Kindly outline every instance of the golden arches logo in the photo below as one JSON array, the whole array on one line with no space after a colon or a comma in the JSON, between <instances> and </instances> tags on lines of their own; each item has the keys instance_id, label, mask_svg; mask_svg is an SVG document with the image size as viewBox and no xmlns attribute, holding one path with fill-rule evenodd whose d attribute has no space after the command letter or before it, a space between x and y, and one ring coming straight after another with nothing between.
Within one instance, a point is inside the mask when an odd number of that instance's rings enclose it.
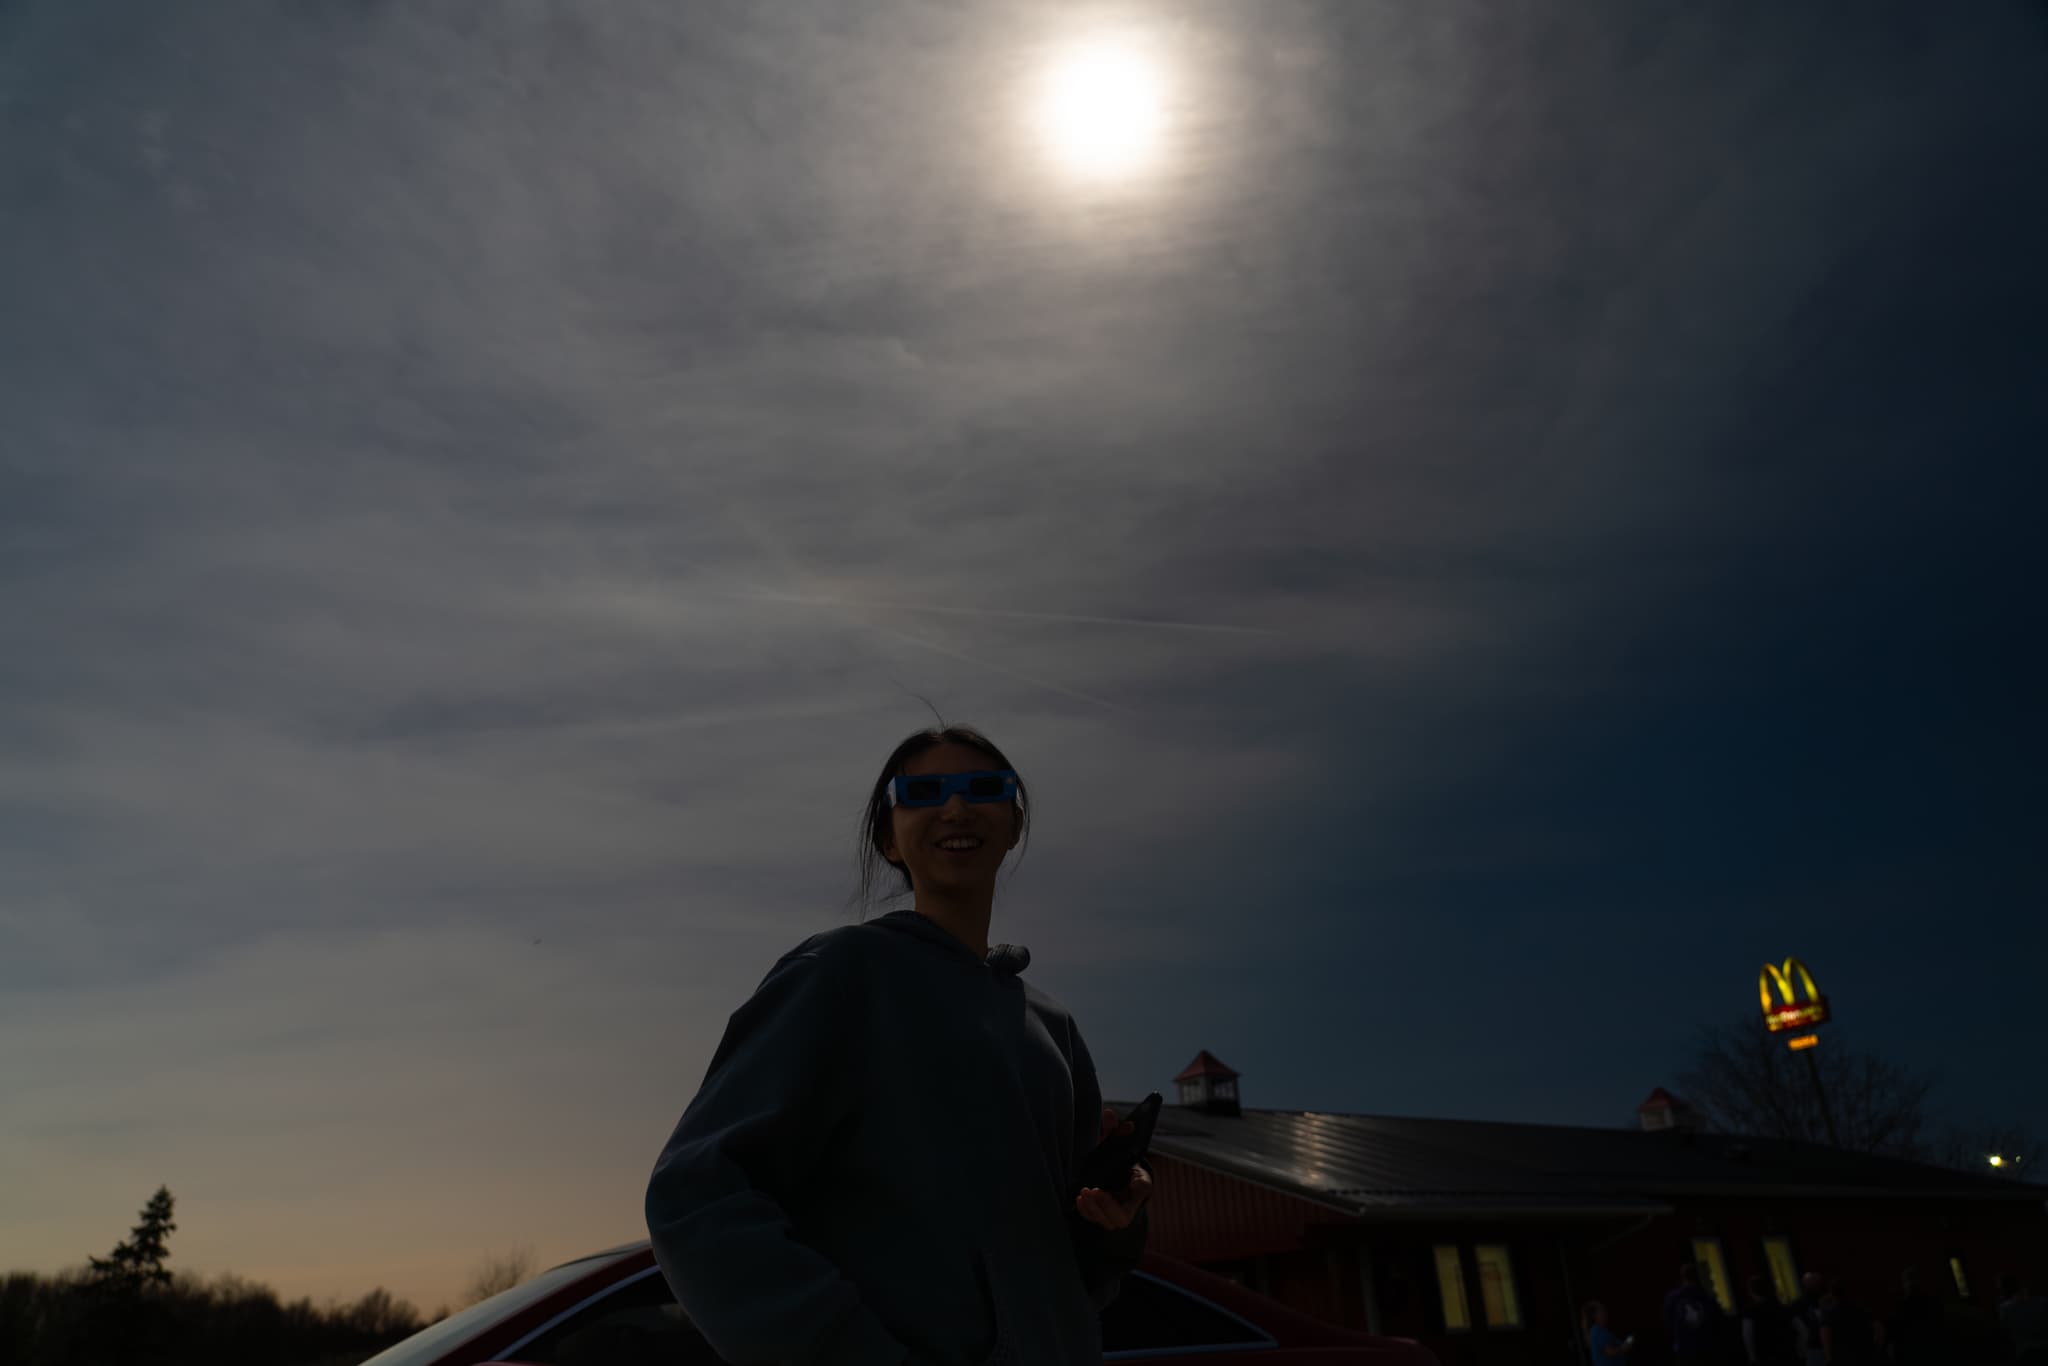
<instances>
[{"instance_id":1,"label":"golden arches logo","mask_svg":"<svg viewBox=\"0 0 2048 1366\"><path fill-rule=\"evenodd\" d=\"M1818 992L1812 974L1800 959L1791 956L1780 967L1766 962L1759 973L1759 991L1761 1008L1769 1031L1773 1033L1816 1025L1829 1019L1826 998ZM1805 997L1802 1003L1795 994L1795 978Z\"/></svg>"}]
</instances>

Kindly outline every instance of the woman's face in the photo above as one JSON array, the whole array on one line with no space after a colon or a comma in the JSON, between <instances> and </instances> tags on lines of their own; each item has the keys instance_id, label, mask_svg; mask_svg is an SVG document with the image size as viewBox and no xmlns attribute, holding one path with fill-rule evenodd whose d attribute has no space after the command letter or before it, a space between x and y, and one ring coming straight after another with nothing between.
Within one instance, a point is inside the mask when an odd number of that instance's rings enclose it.
<instances>
[{"instance_id":1,"label":"woman's face","mask_svg":"<svg viewBox=\"0 0 2048 1366\"><path fill-rule=\"evenodd\" d=\"M1608 1321L1608 1313L1605 1306L1601 1305L1595 1309L1593 1317L1595 1324L1602 1326L1606 1325Z\"/></svg>"},{"instance_id":2,"label":"woman's face","mask_svg":"<svg viewBox=\"0 0 2048 1366\"><path fill-rule=\"evenodd\" d=\"M1020 818L1014 802L969 803L963 794L953 793L942 806L891 808L892 839L883 852L892 861L907 866L915 886L926 890L965 892L992 886L1003 858L1020 838ZM979 749L949 741L919 752L906 763L904 773L910 776L995 769L998 762ZM958 851L941 847L944 841L956 839L979 841L974 848Z\"/></svg>"}]
</instances>

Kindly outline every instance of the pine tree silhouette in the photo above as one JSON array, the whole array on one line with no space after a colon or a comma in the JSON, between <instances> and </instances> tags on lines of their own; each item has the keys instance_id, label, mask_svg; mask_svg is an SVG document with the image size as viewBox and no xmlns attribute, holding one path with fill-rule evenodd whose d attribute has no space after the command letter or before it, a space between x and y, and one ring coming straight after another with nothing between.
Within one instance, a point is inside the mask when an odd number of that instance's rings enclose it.
<instances>
[{"instance_id":1,"label":"pine tree silhouette","mask_svg":"<svg viewBox=\"0 0 2048 1366\"><path fill-rule=\"evenodd\" d=\"M89 1257L97 1289L118 1294L138 1293L150 1287L169 1284L173 1278L164 1264L168 1257L167 1236L178 1227L171 1219L175 1201L167 1187L160 1186L143 1210L141 1221L131 1232L131 1239L117 1244L108 1258Z\"/></svg>"},{"instance_id":2,"label":"pine tree silhouette","mask_svg":"<svg viewBox=\"0 0 2048 1366\"><path fill-rule=\"evenodd\" d=\"M167 1237L176 1227L171 1218L175 1201L166 1187L160 1187L145 1207L130 1239L118 1244L107 1258L90 1257L91 1274L84 1287L92 1307L88 1318L82 1358L99 1366L154 1366L174 1359L173 1323L167 1296L160 1292L168 1288L173 1278L164 1263L168 1257Z\"/></svg>"}]
</instances>

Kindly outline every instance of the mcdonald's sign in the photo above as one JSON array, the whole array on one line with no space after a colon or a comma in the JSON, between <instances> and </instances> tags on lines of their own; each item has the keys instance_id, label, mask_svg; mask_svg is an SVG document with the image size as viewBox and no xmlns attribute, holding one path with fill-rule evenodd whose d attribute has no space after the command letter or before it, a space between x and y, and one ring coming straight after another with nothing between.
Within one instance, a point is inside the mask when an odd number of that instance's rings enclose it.
<instances>
[{"instance_id":1,"label":"mcdonald's sign","mask_svg":"<svg viewBox=\"0 0 2048 1366\"><path fill-rule=\"evenodd\" d=\"M1761 1007L1768 1030L1773 1033L1816 1026L1829 1020L1826 998L1818 992L1811 973L1797 957L1787 959L1781 967L1766 963L1760 972L1759 987ZM1804 1001L1797 1000L1794 981L1804 992Z\"/></svg>"}]
</instances>

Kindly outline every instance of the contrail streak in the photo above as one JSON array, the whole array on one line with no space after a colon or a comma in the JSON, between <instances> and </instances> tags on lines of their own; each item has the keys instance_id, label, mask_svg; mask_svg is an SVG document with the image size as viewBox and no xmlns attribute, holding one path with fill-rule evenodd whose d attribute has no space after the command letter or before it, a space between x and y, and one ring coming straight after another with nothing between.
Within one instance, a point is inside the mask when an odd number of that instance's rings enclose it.
<instances>
[{"instance_id":1,"label":"contrail streak","mask_svg":"<svg viewBox=\"0 0 2048 1366\"><path fill-rule=\"evenodd\" d=\"M1278 637L1286 633L1271 629L1233 625L1050 612L822 597L761 592L753 593L704 593L699 596L811 606L990 617L1051 622L1173 630L1203 633Z\"/></svg>"}]
</instances>

